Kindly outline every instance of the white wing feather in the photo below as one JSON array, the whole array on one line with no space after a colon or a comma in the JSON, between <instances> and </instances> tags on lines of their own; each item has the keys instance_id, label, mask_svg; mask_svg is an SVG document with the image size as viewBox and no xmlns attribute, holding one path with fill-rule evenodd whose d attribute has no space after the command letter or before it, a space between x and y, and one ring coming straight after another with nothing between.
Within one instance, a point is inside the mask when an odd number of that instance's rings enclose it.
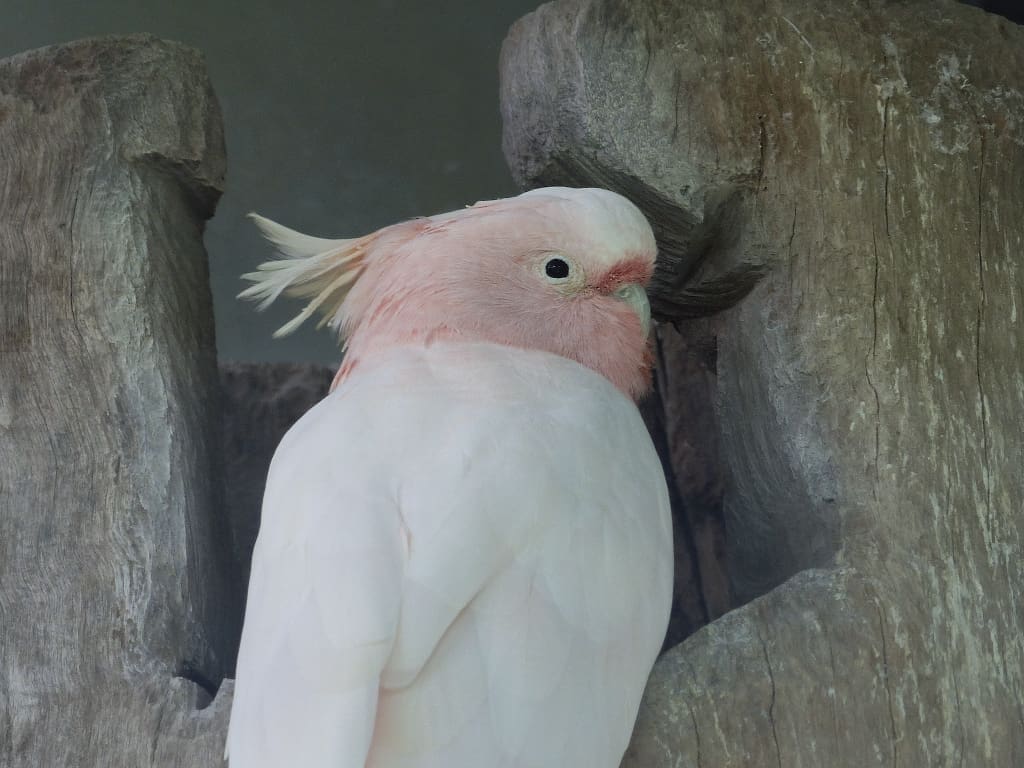
<instances>
[{"instance_id":1,"label":"white wing feather","mask_svg":"<svg viewBox=\"0 0 1024 768\"><path fill-rule=\"evenodd\" d=\"M226 753L233 767L260 768L291 766L363 766L370 743L382 669L390 653L398 619L405 554L398 510L386 487L375 488L365 483L357 467L336 466L336 425L311 414L290 431L276 453L268 477L259 536L254 553Z\"/></svg>"},{"instance_id":2,"label":"white wing feather","mask_svg":"<svg viewBox=\"0 0 1024 768\"><path fill-rule=\"evenodd\" d=\"M569 766L616 768L627 745L645 681L663 637L671 597L672 547L667 494L659 462L635 407L602 377L570 361L542 353L488 345L439 343L429 348L397 350L354 374L290 432L274 459L254 563L229 741L232 768L302 765L306 768L565 768Z\"/></svg>"}]
</instances>

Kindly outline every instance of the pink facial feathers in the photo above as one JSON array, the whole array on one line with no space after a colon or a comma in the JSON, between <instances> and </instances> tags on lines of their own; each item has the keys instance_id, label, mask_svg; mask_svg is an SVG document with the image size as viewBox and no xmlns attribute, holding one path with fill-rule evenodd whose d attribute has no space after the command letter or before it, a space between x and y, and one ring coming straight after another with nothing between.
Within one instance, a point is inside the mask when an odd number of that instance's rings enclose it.
<instances>
[{"instance_id":1,"label":"pink facial feathers","mask_svg":"<svg viewBox=\"0 0 1024 768\"><path fill-rule=\"evenodd\" d=\"M642 213L624 197L603 189L542 188L508 199L480 202L472 207L396 224L360 238L336 240L309 237L253 214L255 222L286 259L265 263L244 278L255 283L240 295L268 305L282 293L310 300L302 312L275 335L287 334L318 310L343 339L346 352L335 386L366 358L388 347L445 340L483 341L550 352L576 361L604 375L629 397L639 398L649 387L651 357L648 344L649 308L643 289L653 271L656 253L655 237Z\"/></svg>"}]
</instances>

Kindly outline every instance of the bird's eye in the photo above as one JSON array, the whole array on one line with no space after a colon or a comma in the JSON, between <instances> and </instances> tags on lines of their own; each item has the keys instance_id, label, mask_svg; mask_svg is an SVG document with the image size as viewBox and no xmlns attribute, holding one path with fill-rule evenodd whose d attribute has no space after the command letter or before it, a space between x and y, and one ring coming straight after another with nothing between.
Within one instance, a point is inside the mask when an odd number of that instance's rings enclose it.
<instances>
[{"instance_id":1,"label":"bird's eye","mask_svg":"<svg viewBox=\"0 0 1024 768\"><path fill-rule=\"evenodd\" d=\"M564 260L558 257L554 257L547 260L544 267L545 273L549 278L556 279L563 279L569 276L570 270L569 264Z\"/></svg>"}]
</instances>

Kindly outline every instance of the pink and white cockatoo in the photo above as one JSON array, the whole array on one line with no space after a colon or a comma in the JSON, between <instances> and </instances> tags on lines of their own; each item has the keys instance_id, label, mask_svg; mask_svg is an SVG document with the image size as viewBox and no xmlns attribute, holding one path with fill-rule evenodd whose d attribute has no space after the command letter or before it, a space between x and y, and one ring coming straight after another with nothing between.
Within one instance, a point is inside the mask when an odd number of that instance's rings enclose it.
<instances>
[{"instance_id":1,"label":"pink and white cockatoo","mask_svg":"<svg viewBox=\"0 0 1024 768\"><path fill-rule=\"evenodd\" d=\"M656 245L642 212L623 197L601 189L545 188L447 213L400 223L353 240L311 238L256 216L256 222L287 259L261 265L243 296L270 302L284 292L312 299L284 333L320 309L348 348L331 394L306 414L282 440L270 467L252 568L226 752L233 768L616 768L627 747L645 684L667 628L672 588L673 557L669 503L662 468L634 402L648 388L650 311L644 288L654 266Z\"/></svg>"}]
</instances>

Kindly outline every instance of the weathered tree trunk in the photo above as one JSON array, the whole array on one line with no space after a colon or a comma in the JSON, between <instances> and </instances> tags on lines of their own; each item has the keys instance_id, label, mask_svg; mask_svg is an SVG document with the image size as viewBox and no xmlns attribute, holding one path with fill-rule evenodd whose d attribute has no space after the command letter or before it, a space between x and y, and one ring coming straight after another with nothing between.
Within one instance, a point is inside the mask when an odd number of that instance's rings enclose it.
<instances>
[{"instance_id":1,"label":"weathered tree trunk","mask_svg":"<svg viewBox=\"0 0 1024 768\"><path fill-rule=\"evenodd\" d=\"M502 63L506 155L523 185L563 181L611 184L640 201L661 231L682 230L668 245L696 261L695 245L714 252L702 275L751 257L768 261L771 272L748 299L717 322L717 440L726 471L727 571L739 608L706 626L664 656L654 670L626 766L1024 766L1024 561L1021 546L1024 506L1024 239L1024 28L952 2L877 3L714 0L559 0L518 22L505 44ZM658 332L668 356L661 390L670 413L680 398L671 328Z\"/></svg>"},{"instance_id":2,"label":"weathered tree trunk","mask_svg":"<svg viewBox=\"0 0 1024 768\"><path fill-rule=\"evenodd\" d=\"M0 62L0 687L0 764L7 767L220 765L227 695L210 702L210 691L227 670L236 640L236 607L227 606L227 536L218 514L216 429L218 386L203 231L222 188L225 160L219 110L198 54L182 46L140 37L79 42L35 51Z\"/></svg>"}]
</instances>

